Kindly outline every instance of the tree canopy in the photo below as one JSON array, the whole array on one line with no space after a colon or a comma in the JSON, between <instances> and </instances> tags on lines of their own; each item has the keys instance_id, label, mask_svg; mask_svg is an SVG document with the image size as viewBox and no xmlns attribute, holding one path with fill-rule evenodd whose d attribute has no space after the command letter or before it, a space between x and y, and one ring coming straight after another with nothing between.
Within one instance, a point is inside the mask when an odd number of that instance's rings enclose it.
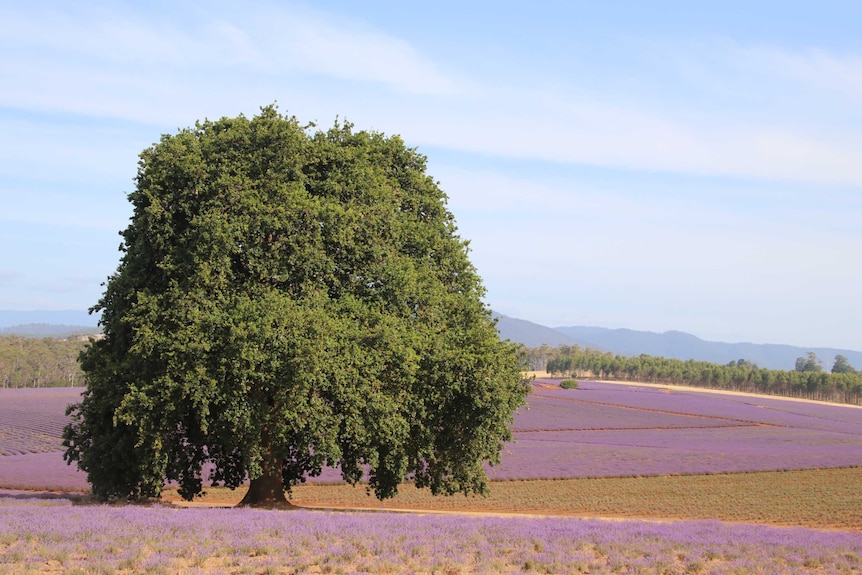
<instances>
[{"instance_id":1,"label":"tree canopy","mask_svg":"<svg viewBox=\"0 0 862 575\"><path fill-rule=\"evenodd\" d=\"M833 366L831 372L833 373L848 374L852 374L857 372L849 362L848 358L843 355L839 354L834 357L834 361Z\"/></svg>"},{"instance_id":2,"label":"tree canopy","mask_svg":"<svg viewBox=\"0 0 862 575\"><path fill-rule=\"evenodd\" d=\"M480 493L487 489L484 462L497 463L503 443L512 437L507 426L528 392L520 377L518 345L500 340L490 311L483 302L484 289L438 184L426 173L426 159L396 136L354 129L350 123L337 123L327 131L313 129L269 106L256 116L204 121L162 139L141 153L135 190L128 196L135 210L121 242L121 261L94 310L102 312L103 339L91 343L80 356L87 386L81 403L69 407L73 422L65 429L66 460L87 472L95 495L104 498L158 497L166 480L178 482L181 495L190 500L209 482L234 488L251 478L246 504L284 500L284 491L329 466L338 466L346 482L366 480L378 499L393 496L405 478L437 494Z\"/></svg>"},{"instance_id":3,"label":"tree canopy","mask_svg":"<svg viewBox=\"0 0 862 575\"><path fill-rule=\"evenodd\" d=\"M822 362L818 356L813 352L807 352L806 356L797 358L795 365L796 371L805 372L818 372L822 371Z\"/></svg>"},{"instance_id":4,"label":"tree canopy","mask_svg":"<svg viewBox=\"0 0 862 575\"><path fill-rule=\"evenodd\" d=\"M76 386L83 385L83 377L76 359L85 345L86 336L78 336L66 339L61 339L48 337L40 338L13 335L0 337L0 388L17 387L35 387Z\"/></svg>"},{"instance_id":5,"label":"tree canopy","mask_svg":"<svg viewBox=\"0 0 862 575\"><path fill-rule=\"evenodd\" d=\"M564 376L684 385L795 397L862 405L862 376L859 372L829 373L822 370L777 370L761 368L749 360L736 360L724 365L705 361L657 357L644 354L629 357L578 346L564 345L554 349L546 346L525 350L524 354L529 367Z\"/></svg>"}]
</instances>

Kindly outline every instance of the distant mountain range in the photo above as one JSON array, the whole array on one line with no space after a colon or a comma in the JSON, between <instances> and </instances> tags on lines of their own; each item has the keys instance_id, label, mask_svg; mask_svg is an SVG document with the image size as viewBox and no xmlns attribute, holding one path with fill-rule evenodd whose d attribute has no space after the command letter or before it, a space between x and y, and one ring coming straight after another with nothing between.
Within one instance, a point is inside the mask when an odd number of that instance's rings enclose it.
<instances>
[{"instance_id":1,"label":"distant mountain range","mask_svg":"<svg viewBox=\"0 0 862 575\"><path fill-rule=\"evenodd\" d=\"M0 335L18 335L30 337L65 337L78 334L94 334L102 331L98 326L99 316L91 315L85 311L71 310L50 310L18 311L0 310Z\"/></svg>"},{"instance_id":2,"label":"distant mountain range","mask_svg":"<svg viewBox=\"0 0 862 575\"><path fill-rule=\"evenodd\" d=\"M662 333L597 327L569 326L551 328L525 320L494 314L498 319L497 327L502 337L529 347L577 345L626 356L634 356L643 354L684 360L693 359L723 364L740 359L751 361L764 368L789 370L794 369L797 358L813 352L822 360L824 369L830 371L835 355L844 355L853 367L862 370L862 352L835 348L807 348L776 344L730 343L706 341L687 333L676 331ZM0 311L0 335L21 335L33 337L66 337L70 335L98 333L98 317L83 311L70 310L56 311Z\"/></svg>"},{"instance_id":3,"label":"distant mountain range","mask_svg":"<svg viewBox=\"0 0 862 575\"><path fill-rule=\"evenodd\" d=\"M33 324L47 324L97 327L100 315L90 315L87 311L75 310L38 310L22 311L0 310L0 329L18 325Z\"/></svg>"},{"instance_id":4,"label":"distant mountain range","mask_svg":"<svg viewBox=\"0 0 862 575\"><path fill-rule=\"evenodd\" d=\"M13 335L36 338L65 338L77 335L93 335L101 333L101 329L97 327L48 324L24 324L0 328L0 336L8 336Z\"/></svg>"},{"instance_id":5,"label":"distant mountain range","mask_svg":"<svg viewBox=\"0 0 862 575\"><path fill-rule=\"evenodd\" d=\"M555 348L561 345L578 345L626 356L648 355L687 360L692 359L722 364L741 359L751 361L763 368L789 370L794 369L797 358L813 352L822 360L824 370L830 371L835 355L844 355L851 365L862 370L862 351L831 348L807 348L777 344L732 343L706 341L687 333L676 331L661 333L596 327L568 326L551 328L527 321L497 314L498 320L497 327L502 337L529 347L540 347L543 343Z\"/></svg>"}]
</instances>

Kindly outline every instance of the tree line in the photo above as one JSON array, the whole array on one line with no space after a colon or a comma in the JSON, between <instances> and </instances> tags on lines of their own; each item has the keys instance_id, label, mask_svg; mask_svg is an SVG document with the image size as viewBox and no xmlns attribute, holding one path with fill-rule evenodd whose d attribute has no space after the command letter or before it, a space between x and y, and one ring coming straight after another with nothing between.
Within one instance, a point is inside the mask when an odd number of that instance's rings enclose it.
<instances>
[{"instance_id":1,"label":"tree line","mask_svg":"<svg viewBox=\"0 0 862 575\"><path fill-rule=\"evenodd\" d=\"M48 338L31 338L19 336L0 336L0 388L84 386L84 377L78 362L78 356L86 345L87 337L71 337L66 339Z\"/></svg>"},{"instance_id":2,"label":"tree line","mask_svg":"<svg viewBox=\"0 0 862 575\"><path fill-rule=\"evenodd\" d=\"M824 371L820 360L812 352L798 361L794 370L778 370L762 368L747 360L741 359L724 365L705 361L672 359L645 355L629 357L577 346L564 345L557 348L546 347L526 349L525 358L530 368L559 376L684 385L820 400L858 405L862 404L862 373L852 368L845 357L837 356L831 373Z\"/></svg>"},{"instance_id":3,"label":"tree line","mask_svg":"<svg viewBox=\"0 0 862 575\"><path fill-rule=\"evenodd\" d=\"M693 360L681 360L645 355L627 357L593 349L565 345L557 348L546 346L525 349L524 356L528 368L560 376L685 385L858 404L862 404L862 371L854 369L843 355L836 356L830 372L824 370L821 359L811 352L797 359L794 370L775 370L758 367L755 363L742 359L723 364ZM13 336L0 336L0 388L84 386L84 377L78 362L79 355L86 345L87 337L80 336L63 339Z\"/></svg>"}]
</instances>

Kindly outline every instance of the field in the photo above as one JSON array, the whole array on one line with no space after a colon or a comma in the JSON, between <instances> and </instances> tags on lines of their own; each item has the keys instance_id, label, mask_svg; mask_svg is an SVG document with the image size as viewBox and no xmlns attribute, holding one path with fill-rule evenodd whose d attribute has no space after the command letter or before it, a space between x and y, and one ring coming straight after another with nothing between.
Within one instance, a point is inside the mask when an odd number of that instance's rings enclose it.
<instances>
[{"instance_id":1,"label":"field","mask_svg":"<svg viewBox=\"0 0 862 575\"><path fill-rule=\"evenodd\" d=\"M723 573L744 575L786 573L851 574L862 570L862 548L858 533L726 524L715 521L672 523L637 521L613 522L565 518L481 517L379 513L291 512L242 509L178 509L165 507L105 506L75 506L64 500L0 500L0 574L41 573L179 573L196 574L229 573L579 573L603 574L612 573L667 574Z\"/></svg>"},{"instance_id":2,"label":"field","mask_svg":"<svg viewBox=\"0 0 862 575\"><path fill-rule=\"evenodd\" d=\"M0 389L0 456L5 456L38 453L55 452L61 449L60 442L63 428L69 419L64 416L66 406L77 399L83 388L18 388L16 389Z\"/></svg>"},{"instance_id":3,"label":"field","mask_svg":"<svg viewBox=\"0 0 862 575\"><path fill-rule=\"evenodd\" d=\"M41 572L120 573L523 573L858 573L862 565L862 408L639 386L583 382L578 390L562 390L550 380L536 382L527 408L517 415L513 428L516 441L506 446L502 464L488 471L493 480L489 497L434 498L405 484L397 498L380 503L358 488L338 484L335 470L327 470L322 480L294 488L292 503L306 509L288 513L211 507L235 504L242 493L216 488L196 504L211 508L178 509L176 493L168 488L163 505L140 507L92 505L84 498L8 490L86 491L86 478L61 460L59 434L65 421L64 409L82 390L0 390L0 488L8 489L0 497L0 573ZM422 510L430 514L395 514L394 510ZM337 512L361 507L375 512Z\"/></svg>"}]
</instances>

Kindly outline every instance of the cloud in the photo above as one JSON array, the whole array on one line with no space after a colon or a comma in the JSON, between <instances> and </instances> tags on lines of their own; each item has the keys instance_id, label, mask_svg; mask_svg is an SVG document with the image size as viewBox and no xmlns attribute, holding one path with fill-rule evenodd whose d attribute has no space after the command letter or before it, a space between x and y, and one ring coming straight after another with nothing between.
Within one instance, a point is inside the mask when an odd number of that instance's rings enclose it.
<instances>
[{"instance_id":1,"label":"cloud","mask_svg":"<svg viewBox=\"0 0 862 575\"><path fill-rule=\"evenodd\" d=\"M423 53L406 39L361 21L303 7L257 3L238 9L226 4L219 9L176 6L166 15L138 11L132 5L109 11L66 6L37 19L8 7L2 10L2 52L17 55L0 61L0 105L22 109L55 110L169 126L187 125L197 118L255 112L259 106L277 99L325 122L339 114L385 131L403 134L410 142L490 155L645 171L855 186L862 185L862 142L858 137L862 58L825 51L743 45L729 40L680 42L629 41L628 49L641 68L625 67L625 80L607 62L597 61L575 78L521 54L525 68L510 68L506 76L484 77L481 70L458 67L467 63L437 61L433 52Z\"/></svg>"},{"instance_id":2,"label":"cloud","mask_svg":"<svg viewBox=\"0 0 862 575\"><path fill-rule=\"evenodd\" d=\"M482 89L442 108L432 102L422 102L410 107L380 104L375 122L403 132L406 125L412 138L420 143L481 154L640 171L849 186L862 186L862 150L859 88L862 84L862 59L851 56L741 44L727 40L703 40L688 42L640 42L630 46L640 67L625 66L623 73L601 60L571 78L557 70L546 69L543 81L528 81L538 76L543 64L535 61L535 69L512 69L508 77L486 78Z\"/></svg>"},{"instance_id":3,"label":"cloud","mask_svg":"<svg viewBox=\"0 0 862 575\"><path fill-rule=\"evenodd\" d=\"M294 91L290 86L329 79L384 86L396 94L447 96L468 85L416 50L409 42L374 28L365 22L340 18L294 6L279 7L260 3L220 9L173 7L172 19L136 11L132 6L114 7L109 11L68 5L35 19L35 11L19 12L8 6L0 10L0 51L11 56L0 61L0 105L21 109L52 110L160 124L178 122L185 124L204 115L217 116L256 111L257 107Z\"/></svg>"},{"instance_id":4,"label":"cloud","mask_svg":"<svg viewBox=\"0 0 862 575\"><path fill-rule=\"evenodd\" d=\"M16 270L0 268L0 280L7 281L11 281L17 278L21 277L21 273Z\"/></svg>"},{"instance_id":5,"label":"cloud","mask_svg":"<svg viewBox=\"0 0 862 575\"><path fill-rule=\"evenodd\" d=\"M707 112L693 117L623 105L608 104L595 101L576 101L563 94L509 93L506 98L480 106L455 109L442 116L406 110L389 121L389 125L410 125L413 138L431 145L490 155L518 158L530 158L570 164L590 165L631 170L857 186L862 185L862 142L842 127L826 134L808 131L790 121L777 127Z\"/></svg>"},{"instance_id":6,"label":"cloud","mask_svg":"<svg viewBox=\"0 0 862 575\"><path fill-rule=\"evenodd\" d=\"M847 302L855 301L862 273L853 263L858 257L858 222L862 216L862 205L855 191L788 190L783 185L741 187L736 182L712 182L695 191L686 189L686 182L634 174L609 181L601 176L565 177L565 173L539 180L440 164L433 170L449 196L461 233L472 242L472 259L488 286L488 302L496 311L549 324L588 324L645 329L683 329L700 335L725 339L745 325L749 337L762 341L812 341L814 335L804 333L799 314L813 321L828 321L832 317L843 317L852 324L859 315ZM817 335L822 345L829 336L838 344L845 336L840 329Z\"/></svg>"},{"instance_id":7,"label":"cloud","mask_svg":"<svg viewBox=\"0 0 862 575\"><path fill-rule=\"evenodd\" d=\"M768 70L771 75L783 77L789 82L804 90L812 90L844 100L845 104L850 105L858 110L862 110L862 55L852 54L836 54L822 48L812 47L794 51L783 50L769 46L758 46L739 50L739 57L757 70Z\"/></svg>"},{"instance_id":8,"label":"cloud","mask_svg":"<svg viewBox=\"0 0 862 575\"><path fill-rule=\"evenodd\" d=\"M430 156L430 174L441 180L464 237L472 241L472 256L499 311L531 319L684 330L680 317L700 326L770 324L790 334L792 314L838 318L843 301L849 323L862 321L852 304L862 278L851 262L858 258L862 176L862 57L825 48L746 44L729 38L655 38L614 36L612 48L589 34L572 50L542 56L540 42L515 43L481 34L462 39L445 29L416 43L405 27L386 29L387 19L369 21L292 3L221 4L57 3L49 7L7 3L0 6L0 190L6 241L32 244L29 253L5 262L6 269L28 269L25 259L51 263L56 279L79 267L108 273L116 263L117 230L125 226L129 211L124 194L132 187L137 153L166 133L205 117L253 113L274 100L301 118L327 124L338 114L365 128L398 134ZM71 236L91 246L64 247ZM555 37L564 48L575 44Z\"/></svg>"},{"instance_id":9,"label":"cloud","mask_svg":"<svg viewBox=\"0 0 862 575\"><path fill-rule=\"evenodd\" d=\"M304 12L296 12L280 17L287 25L286 33L281 34L275 49L274 62L284 62L287 66L334 77L366 82L378 82L401 92L416 94L450 95L459 93L463 82L442 71L441 67L430 58L421 56L411 44L403 39L383 33L362 22L342 20L334 24L331 17Z\"/></svg>"}]
</instances>

